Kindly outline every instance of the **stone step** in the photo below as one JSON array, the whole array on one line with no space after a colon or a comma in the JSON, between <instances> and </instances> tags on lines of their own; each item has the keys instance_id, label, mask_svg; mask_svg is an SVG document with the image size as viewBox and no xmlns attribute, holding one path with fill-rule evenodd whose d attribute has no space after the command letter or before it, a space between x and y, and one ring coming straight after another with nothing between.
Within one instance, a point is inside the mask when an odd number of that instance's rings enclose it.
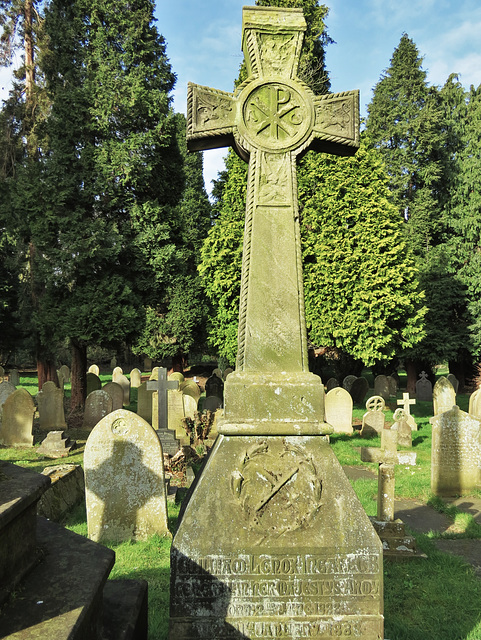
<instances>
[{"instance_id":1,"label":"stone step","mask_svg":"<svg viewBox=\"0 0 481 640\"><path fill-rule=\"evenodd\" d=\"M6 462L0 462L0 606L4 603L10 593L16 586L27 572L38 562L39 556L36 541L36 532L37 520L36 516L37 502L50 485L50 479L42 475Z\"/></svg>"},{"instance_id":2,"label":"stone step","mask_svg":"<svg viewBox=\"0 0 481 640\"><path fill-rule=\"evenodd\" d=\"M37 543L43 555L42 560L33 568L21 584L14 598L10 599L2 609L0 623L0 639L17 640L101 640L102 593L105 583L114 563L115 555L113 551L38 516L37 523Z\"/></svg>"}]
</instances>

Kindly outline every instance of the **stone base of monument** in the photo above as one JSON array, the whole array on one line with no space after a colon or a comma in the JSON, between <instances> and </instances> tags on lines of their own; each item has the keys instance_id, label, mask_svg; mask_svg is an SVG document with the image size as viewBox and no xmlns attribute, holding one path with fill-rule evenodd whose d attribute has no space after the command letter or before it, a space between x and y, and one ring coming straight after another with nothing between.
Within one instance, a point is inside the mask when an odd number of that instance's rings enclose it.
<instances>
[{"instance_id":1,"label":"stone base of monument","mask_svg":"<svg viewBox=\"0 0 481 640\"><path fill-rule=\"evenodd\" d=\"M180 445L179 441L175 436L173 432L169 430L155 430L158 436L162 446L162 452L174 456L180 449Z\"/></svg>"},{"instance_id":2,"label":"stone base of monument","mask_svg":"<svg viewBox=\"0 0 481 640\"><path fill-rule=\"evenodd\" d=\"M404 561L406 560L427 558L426 554L419 551L416 547L416 542L414 537L406 533L405 528L405 524L399 519L392 521L381 521L374 517L369 517L383 545L383 555L386 560L397 561Z\"/></svg>"},{"instance_id":3,"label":"stone base of monument","mask_svg":"<svg viewBox=\"0 0 481 640\"><path fill-rule=\"evenodd\" d=\"M57 458L66 457L70 454L71 449L75 447L76 443L66 436L64 431L49 431L46 438L42 442L36 452L48 458Z\"/></svg>"},{"instance_id":4,"label":"stone base of monument","mask_svg":"<svg viewBox=\"0 0 481 640\"><path fill-rule=\"evenodd\" d=\"M365 640L383 639L382 545L326 439L320 436L222 436L218 438L183 514L171 551L171 579L170 640L237 638L315 638L319 640L340 636L361 637Z\"/></svg>"},{"instance_id":5,"label":"stone base of monument","mask_svg":"<svg viewBox=\"0 0 481 640\"><path fill-rule=\"evenodd\" d=\"M143 581L121 581L105 585L114 563L114 552L41 517L36 516L37 502L50 483L49 478L7 463L0 463L0 602L2 606L0 614L1 637L5 639L70 640L145 640L147 636L147 584Z\"/></svg>"}]
</instances>

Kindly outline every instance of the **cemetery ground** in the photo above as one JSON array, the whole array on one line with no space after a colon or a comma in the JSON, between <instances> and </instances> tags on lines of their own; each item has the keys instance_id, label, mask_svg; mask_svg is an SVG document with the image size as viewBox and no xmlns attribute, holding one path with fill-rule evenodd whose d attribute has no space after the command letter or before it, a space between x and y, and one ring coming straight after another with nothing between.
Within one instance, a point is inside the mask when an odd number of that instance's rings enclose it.
<instances>
[{"instance_id":1,"label":"cemetery ground","mask_svg":"<svg viewBox=\"0 0 481 640\"><path fill-rule=\"evenodd\" d=\"M481 503L481 490L454 502L448 502L432 496L430 489L431 431L432 403L419 402L411 408L419 430L413 433L413 449L417 454L417 466L396 466L396 505L402 505L402 515L405 522L412 525L418 548L428 557L401 563L384 562L384 592L385 637L394 640L481 640L481 568L479 573L462 557L438 549L447 540L457 540L468 554L470 548L481 543L481 517L478 523L469 506ZM116 562L110 578L146 579L149 585L149 640L167 639L169 617L170 537L153 536L146 542L131 542L109 545L116 552ZM335 434L330 437L333 450L344 468L367 514L376 515L377 485L377 465L360 461L360 446L380 447L380 437L361 438L359 430L365 405L354 405L353 415L354 435ZM65 433L78 444L66 459L47 459L37 453L37 447L46 434L34 429L35 447L30 449L0 447L0 458L39 472L47 466L66 463L82 465L84 448L89 432L81 429L81 418L72 416ZM71 510L62 524L80 535L87 536L86 510L83 503ZM171 534L175 534L181 501L188 489L179 488L176 502L168 502L169 528ZM20 378L20 385L35 395L38 390L36 378L32 376ZM392 423L397 399L387 401L386 423ZM467 411L469 395L457 395L459 408ZM132 389L132 403L127 409L136 410L136 389ZM103 384L111 379L110 375L101 376ZM403 515L421 514L411 520ZM422 527L415 527L422 519ZM437 526L440 519L445 526ZM215 522L211 533L215 536ZM70 392L67 384L66 395Z\"/></svg>"}]
</instances>

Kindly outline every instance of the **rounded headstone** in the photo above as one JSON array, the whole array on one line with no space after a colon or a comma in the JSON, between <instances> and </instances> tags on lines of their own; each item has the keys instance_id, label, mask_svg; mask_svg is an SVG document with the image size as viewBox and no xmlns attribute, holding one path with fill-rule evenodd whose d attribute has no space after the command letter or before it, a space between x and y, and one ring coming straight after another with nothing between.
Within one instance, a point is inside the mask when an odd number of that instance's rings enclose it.
<instances>
[{"instance_id":1,"label":"rounded headstone","mask_svg":"<svg viewBox=\"0 0 481 640\"><path fill-rule=\"evenodd\" d=\"M95 390L88 395L85 402L84 412L82 428L87 429L93 429L98 422L108 414L112 412L113 403L112 402L112 397L104 390Z\"/></svg>"},{"instance_id":2,"label":"rounded headstone","mask_svg":"<svg viewBox=\"0 0 481 640\"><path fill-rule=\"evenodd\" d=\"M139 369L135 368L131 370L130 375L130 384L131 388L137 388L140 386L141 382L141 373Z\"/></svg>"},{"instance_id":3,"label":"rounded headstone","mask_svg":"<svg viewBox=\"0 0 481 640\"><path fill-rule=\"evenodd\" d=\"M94 364L93 364L89 367L88 372L88 373L92 373L96 375L97 376L99 376L99 369L98 365Z\"/></svg>"},{"instance_id":4,"label":"rounded headstone","mask_svg":"<svg viewBox=\"0 0 481 640\"><path fill-rule=\"evenodd\" d=\"M339 383L339 382L336 378L332 377L330 378L329 378L326 384L326 391L328 392L332 389L340 386Z\"/></svg>"},{"instance_id":5,"label":"rounded headstone","mask_svg":"<svg viewBox=\"0 0 481 640\"><path fill-rule=\"evenodd\" d=\"M122 409L124 404L124 391L122 387L119 383L112 381L107 383L102 387L102 391L106 392L111 397L112 401L112 406L111 411Z\"/></svg>"},{"instance_id":6,"label":"rounded headstone","mask_svg":"<svg viewBox=\"0 0 481 640\"><path fill-rule=\"evenodd\" d=\"M351 386L350 392L353 402L357 404L363 404L366 396L369 390L369 384L366 378L361 376L354 381Z\"/></svg>"},{"instance_id":7,"label":"rounded headstone","mask_svg":"<svg viewBox=\"0 0 481 640\"><path fill-rule=\"evenodd\" d=\"M342 386L345 390L350 391L350 389L353 383L357 378L357 376L351 375L347 375L343 380Z\"/></svg>"}]
</instances>

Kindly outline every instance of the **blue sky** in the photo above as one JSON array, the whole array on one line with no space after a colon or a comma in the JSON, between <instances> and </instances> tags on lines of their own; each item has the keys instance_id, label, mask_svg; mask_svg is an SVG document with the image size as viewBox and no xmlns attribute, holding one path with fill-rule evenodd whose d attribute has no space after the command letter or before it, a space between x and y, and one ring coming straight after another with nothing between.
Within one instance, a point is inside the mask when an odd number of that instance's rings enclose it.
<instances>
[{"instance_id":1,"label":"blue sky","mask_svg":"<svg viewBox=\"0 0 481 640\"><path fill-rule=\"evenodd\" d=\"M361 89L361 114L366 116L366 106L371 99L373 88L386 68L403 32L413 39L424 59L423 68L427 71L429 84L443 85L450 73L458 73L462 84L467 88L481 84L481 3L477 0L326 0L330 10L326 21L329 34L337 42L327 48L327 65L333 91ZM230 92L242 61L241 40L242 6L249 3L245 0L156 0L157 28L167 41L167 54L178 80L174 93L174 109L185 113L187 81L190 81ZM224 149L204 152L204 173L207 187L210 192L210 182L223 167ZM9 86L9 72L0 68L0 98L5 97Z\"/></svg>"},{"instance_id":2,"label":"blue sky","mask_svg":"<svg viewBox=\"0 0 481 640\"><path fill-rule=\"evenodd\" d=\"M424 59L423 67L428 73L428 82L433 85L443 85L450 73L458 73L462 84L467 88L481 84L481 3L476 0L326 0L330 9L326 22L329 34L337 42L327 47L327 65L333 92L360 89L361 95L361 114L366 116L366 106L371 100L373 88L388 65L404 31L413 40ZM233 91L233 82L242 61L241 42L242 6L248 3L241 0L157 0L157 27L166 39L168 56L178 79L174 94L174 108L185 113L187 81L191 81L226 91ZM210 192L210 182L223 167L224 150L212 150L204 153L204 173L207 187Z\"/></svg>"}]
</instances>

